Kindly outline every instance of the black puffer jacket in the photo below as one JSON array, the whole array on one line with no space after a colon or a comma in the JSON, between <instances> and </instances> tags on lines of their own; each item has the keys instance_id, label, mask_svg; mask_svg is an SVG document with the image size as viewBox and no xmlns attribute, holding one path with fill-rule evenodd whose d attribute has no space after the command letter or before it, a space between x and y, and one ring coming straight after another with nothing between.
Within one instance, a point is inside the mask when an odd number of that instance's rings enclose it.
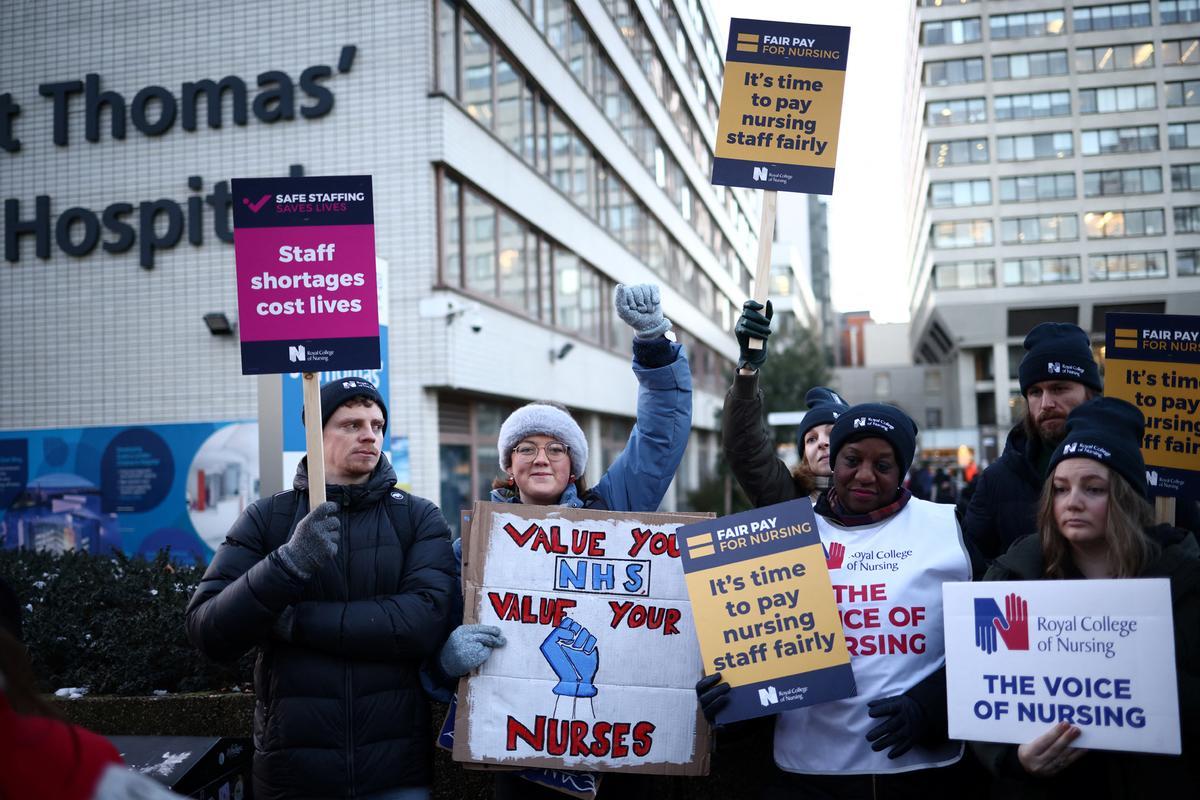
<instances>
[{"instance_id":1,"label":"black puffer jacket","mask_svg":"<svg viewBox=\"0 0 1200 800\"><path fill-rule=\"evenodd\" d=\"M748 375L736 374L732 385L726 395L722 420L722 444L726 459L734 476L754 507L758 508L805 496L813 489L809 484L800 484L776 453L773 437L765 425L763 417L764 394L759 385L759 372Z\"/></svg>"},{"instance_id":2,"label":"black puffer jacket","mask_svg":"<svg viewBox=\"0 0 1200 800\"><path fill-rule=\"evenodd\" d=\"M970 744L981 762L995 775L991 797L1027 800L1073 797L1097 799L1182 797L1200 785L1200 588L1200 563L1195 556L1195 542L1187 531L1159 525L1146 532L1162 549L1140 573L1141 578L1166 578L1170 579L1182 744L1182 756L1093 750L1058 775L1048 778L1031 777L1019 764L1016 745L974 742ZM1043 580L1044 565L1040 540L1035 534L1019 541L988 569L984 581Z\"/></svg>"},{"instance_id":3,"label":"black puffer jacket","mask_svg":"<svg viewBox=\"0 0 1200 800\"><path fill-rule=\"evenodd\" d=\"M258 500L240 516L216 554L186 611L188 637L206 656L229 660L256 646L260 647L255 669L255 797L264 800L301 797L350 797L395 787L431 784L430 712L417 675L421 660L432 654L445 638L456 572L446 521L433 503L394 489L395 473L383 457L366 484L328 487L328 499L341 505L342 538L338 553L310 581L302 582L283 566L275 552L308 509L307 474L303 461L294 480L295 492ZM277 617L289 606L295 606L295 624L289 643L271 636ZM295 501L290 520L271 518Z\"/></svg>"},{"instance_id":4,"label":"black puffer jacket","mask_svg":"<svg viewBox=\"0 0 1200 800\"><path fill-rule=\"evenodd\" d=\"M991 561L1005 553L1016 540L1036 531L1036 507L1043 485L1043 477L1037 465L1037 449L1041 442L1030 443L1023 426L1019 424L1010 431L1002 456L982 472L966 512L962 527L965 537L987 561Z\"/></svg>"}]
</instances>

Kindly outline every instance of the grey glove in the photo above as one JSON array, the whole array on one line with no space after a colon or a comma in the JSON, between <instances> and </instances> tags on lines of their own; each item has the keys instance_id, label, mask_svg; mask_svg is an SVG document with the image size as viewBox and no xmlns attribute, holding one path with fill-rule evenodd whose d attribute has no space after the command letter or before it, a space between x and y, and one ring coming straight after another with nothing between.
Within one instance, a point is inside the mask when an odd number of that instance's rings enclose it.
<instances>
[{"instance_id":1,"label":"grey glove","mask_svg":"<svg viewBox=\"0 0 1200 800\"><path fill-rule=\"evenodd\" d=\"M770 321L773 315L772 303L768 300L765 307L765 315L761 313L765 306L753 300L747 300L743 305L743 311L735 326L735 333L740 349L738 368L760 369L767 357L767 340L771 332ZM762 349L750 349L749 342L752 338L763 340Z\"/></svg>"},{"instance_id":2,"label":"grey glove","mask_svg":"<svg viewBox=\"0 0 1200 800\"><path fill-rule=\"evenodd\" d=\"M490 655L493 648L505 646L506 641L498 627L478 624L461 625L452 632L443 647L439 659L440 666L447 676L458 677L466 674L484 663Z\"/></svg>"},{"instance_id":3,"label":"grey glove","mask_svg":"<svg viewBox=\"0 0 1200 800\"><path fill-rule=\"evenodd\" d=\"M292 641L293 631L295 619L295 606L288 606L280 615L277 619L274 625L274 633L276 637L286 642Z\"/></svg>"},{"instance_id":4,"label":"grey glove","mask_svg":"<svg viewBox=\"0 0 1200 800\"><path fill-rule=\"evenodd\" d=\"M624 322L635 329L637 338L652 339L664 335L672 326L671 321L662 315L659 286L652 284L642 284L631 286L617 284L614 293L614 303L617 313Z\"/></svg>"},{"instance_id":5,"label":"grey glove","mask_svg":"<svg viewBox=\"0 0 1200 800\"><path fill-rule=\"evenodd\" d=\"M299 522L290 540L277 550L278 556L287 568L303 579L311 578L323 564L337 554L339 540L340 522L336 514L338 507L336 503L328 501L315 508Z\"/></svg>"}]
</instances>

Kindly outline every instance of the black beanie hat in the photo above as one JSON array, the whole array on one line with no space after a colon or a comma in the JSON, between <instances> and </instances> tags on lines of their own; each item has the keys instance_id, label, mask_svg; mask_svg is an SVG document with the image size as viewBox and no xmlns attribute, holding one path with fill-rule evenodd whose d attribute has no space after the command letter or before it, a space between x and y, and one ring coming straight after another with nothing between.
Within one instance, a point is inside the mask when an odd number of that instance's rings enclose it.
<instances>
[{"instance_id":1,"label":"black beanie hat","mask_svg":"<svg viewBox=\"0 0 1200 800\"><path fill-rule=\"evenodd\" d=\"M327 423L329 419L339 407L355 397L363 397L371 400L380 408L384 421L384 431L386 432L388 421L388 411L376 386L368 381L357 378L343 378L329 381L322 386L320 391L322 414L322 428Z\"/></svg>"},{"instance_id":2,"label":"black beanie hat","mask_svg":"<svg viewBox=\"0 0 1200 800\"><path fill-rule=\"evenodd\" d=\"M839 450L843 445L865 438L882 438L892 445L902 473L906 473L912 464L916 447L917 424L900 408L886 404L864 403L849 407L837 420L830 435L830 464L834 465Z\"/></svg>"},{"instance_id":3,"label":"black beanie hat","mask_svg":"<svg viewBox=\"0 0 1200 800\"><path fill-rule=\"evenodd\" d=\"M832 424L850 408L843 398L831 389L818 386L810 389L805 396L805 401L808 409L799 425L796 438L798 450L803 458L805 436L810 429L819 425Z\"/></svg>"},{"instance_id":4,"label":"black beanie hat","mask_svg":"<svg viewBox=\"0 0 1200 800\"><path fill-rule=\"evenodd\" d=\"M1067 417L1065 437L1052 454L1047 474L1051 474L1058 463L1069 458L1089 458L1103 464L1119 474L1141 495L1147 495L1146 471L1141 451L1141 445L1144 429L1144 417L1139 409L1126 401L1109 397L1100 397L1074 408Z\"/></svg>"},{"instance_id":5,"label":"black beanie hat","mask_svg":"<svg viewBox=\"0 0 1200 800\"><path fill-rule=\"evenodd\" d=\"M1086 332L1075 324L1045 322L1038 325L1029 332L1024 341L1024 346L1027 351L1019 366L1019 379L1022 395L1026 394L1031 386L1041 381L1064 380L1081 383L1098 392L1103 391L1099 370L1092 353L1091 342Z\"/></svg>"}]
</instances>

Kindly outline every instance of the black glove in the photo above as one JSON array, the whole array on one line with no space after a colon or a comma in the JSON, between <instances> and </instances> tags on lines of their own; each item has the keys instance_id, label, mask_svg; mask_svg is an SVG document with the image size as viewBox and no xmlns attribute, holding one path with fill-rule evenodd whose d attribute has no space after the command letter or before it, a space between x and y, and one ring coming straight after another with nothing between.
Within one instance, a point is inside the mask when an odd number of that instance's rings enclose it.
<instances>
[{"instance_id":1,"label":"black glove","mask_svg":"<svg viewBox=\"0 0 1200 800\"><path fill-rule=\"evenodd\" d=\"M715 724L715 719L717 712L729 702L728 693L731 688L729 684L722 681L720 671L708 676L698 681L695 687L701 709L703 714L710 725Z\"/></svg>"},{"instance_id":2,"label":"black glove","mask_svg":"<svg viewBox=\"0 0 1200 800\"><path fill-rule=\"evenodd\" d=\"M894 759L906 754L923 735L927 726L927 719L925 713L916 701L905 695L873 700L868 703L870 717L883 720L868 732L865 737L871 744L872 750L878 752L891 747L887 755L889 759Z\"/></svg>"},{"instance_id":3,"label":"black glove","mask_svg":"<svg viewBox=\"0 0 1200 800\"><path fill-rule=\"evenodd\" d=\"M766 301L765 316L761 312L763 305L753 300L747 300L743 305L743 311L735 327L735 335L740 347L740 357L737 368L750 368L758 371L767 358L766 342L771 332L770 321L773 315L773 309L770 300ZM749 343L752 338L762 340L763 345L762 349L750 349Z\"/></svg>"}]
</instances>

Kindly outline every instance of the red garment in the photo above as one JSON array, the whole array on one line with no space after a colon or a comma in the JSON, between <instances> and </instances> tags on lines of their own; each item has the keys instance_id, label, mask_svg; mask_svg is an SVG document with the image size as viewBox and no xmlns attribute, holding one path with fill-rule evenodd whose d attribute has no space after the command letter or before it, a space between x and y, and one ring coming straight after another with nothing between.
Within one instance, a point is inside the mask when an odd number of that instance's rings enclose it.
<instances>
[{"instance_id":1,"label":"red garment","mask_svg":"<svg viewBox=\"0 0 1200 800\"><path fill-rule=\"evenodd\" d=\"M80 727L55 719L17 714L10 708L6 695L0 690L0 800L22 800L40 798L59 800L91 800L101 775L110 764L124 764L118 751L107 739Z\"/></svg>"}]
</instances>

